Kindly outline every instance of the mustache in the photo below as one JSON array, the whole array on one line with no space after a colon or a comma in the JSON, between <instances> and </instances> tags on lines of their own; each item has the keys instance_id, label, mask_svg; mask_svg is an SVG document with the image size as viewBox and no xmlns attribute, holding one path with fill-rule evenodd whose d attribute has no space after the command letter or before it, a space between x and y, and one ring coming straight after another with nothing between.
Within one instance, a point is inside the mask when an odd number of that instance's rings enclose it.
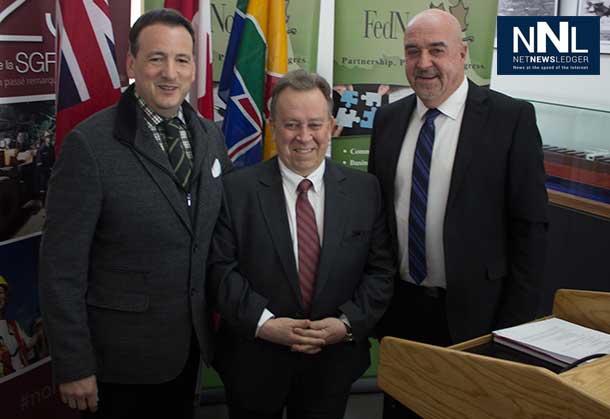
<instances>
[{"instance_id":1,"label":"mustache","mask_svg":"<svg viewBox=\"0 0 610 419\"><path fill-rule=\"evenodd\" d=\"M433 77L438 76L441 74L435 69L428 69L424 70L417 70L415 73L415 77Z\"/></svg>"}]
</instances>

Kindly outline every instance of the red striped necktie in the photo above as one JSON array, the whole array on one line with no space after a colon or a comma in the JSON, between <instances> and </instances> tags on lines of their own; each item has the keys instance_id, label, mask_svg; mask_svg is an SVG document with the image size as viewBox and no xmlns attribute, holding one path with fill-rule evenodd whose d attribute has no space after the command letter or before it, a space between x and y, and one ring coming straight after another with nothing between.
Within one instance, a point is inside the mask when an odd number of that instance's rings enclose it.
<instances>
[{"instance_id":1,"label":"red striped necktie","mask_svg":"<svg viewBox=\"0 0 610 419\"><path fill-rule=\"evenodd\" d=\"M297 188L296 215L298 250L299 280L303 306L304 310L309 314L314 291L317 274L320 249L320 244L315 215L313 208L307 197L307 192L312 186L311 180L305 179L300 182Z\"/></svg>"}]
</instances>

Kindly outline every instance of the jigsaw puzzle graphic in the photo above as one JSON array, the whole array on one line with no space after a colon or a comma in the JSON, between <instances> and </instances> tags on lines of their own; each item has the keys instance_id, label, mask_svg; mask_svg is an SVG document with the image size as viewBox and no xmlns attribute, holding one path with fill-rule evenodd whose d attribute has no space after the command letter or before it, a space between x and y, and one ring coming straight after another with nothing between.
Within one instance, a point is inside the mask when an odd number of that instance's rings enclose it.
<instances>
[{"instance_id":1,"label":"jigsaw puzzle graphic","mask_svg":"<svg viewBox=\"0 0 610 419\"><path fill-rule=\"evenodd\" d=\"M347 127L352 128L354 122L359 123L361 119L357 116L357 110L348 110L344 108L339 108L337 113L336 120L337 125L343 127Z\"/></svg>"},{"instance_id":2,"label":"jigsaw puzzle graphic","mask_svg":"<svg viewBox=\"0 0 610 419\"><path fill-rule=\"evenodd\" d=\"M344 105L344 107L349 109L353 105L357 105L358 103L358 92L353 90L345 90L342 95L341 97L341 101Z\"/></svg>"},{"instance_id":3,"label":"jigsaw puzzle graphic","mask_svg":"<svg viewBox=\"0 0 610 419\"><path fill-rule=\"evenodd\" d=\"M372 129L375 114L377 110L377 107L372 107L370 111L363 111L365 118L361 119L360 123L360 127L365 128Z\"/></svg>"},{"instance_id":4,"label":"jigsaw puzzle graphic","mask_svg":"<svg viewBox=\"0 0 610 419\"><path fill-rule=\"evenodd\" d=\"M336 122L339 127L350 128L354 128L371 129L373 124L374 117L377 110L382 104L382 95L376 92L349 90L344 90L341 95L336 117Z\"/></svg>"},{"instance_id":5,"label":"jigsaw puzzle graphic","mask_svg":"<svg viewBox=\"0 0 610 419\"><path fill-rule=\"evenodd\" d=\"M371 106L377 107L381 106L382 101L382 97L379 93L369 92L365 92L365 94L361 95L360 98L366 102L366 106L372 107Z\"/></svg>"}]
</instances>

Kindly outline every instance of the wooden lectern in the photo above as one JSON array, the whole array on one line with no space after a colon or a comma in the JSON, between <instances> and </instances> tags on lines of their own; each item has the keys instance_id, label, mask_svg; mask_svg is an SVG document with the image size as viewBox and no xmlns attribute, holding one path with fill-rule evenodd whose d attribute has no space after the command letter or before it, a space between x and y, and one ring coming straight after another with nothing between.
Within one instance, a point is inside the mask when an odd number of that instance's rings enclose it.
<instances>
[{"instance_id":1,"label":"wooden lectern","mask_svg":"<svg viewBox=\"0 0 610 419\"><path fill-rule=\"evenodd\" d=\"M542 367L466 352L471 349L492 342L491 334L445 348L389 337L382 339L378 375L379 387L424 418L557 418L610 419L610 355L601 358L559 374ZM610 334L610 293L561 289L555 293L553 316Z\"/></svg>"}]
</instances>

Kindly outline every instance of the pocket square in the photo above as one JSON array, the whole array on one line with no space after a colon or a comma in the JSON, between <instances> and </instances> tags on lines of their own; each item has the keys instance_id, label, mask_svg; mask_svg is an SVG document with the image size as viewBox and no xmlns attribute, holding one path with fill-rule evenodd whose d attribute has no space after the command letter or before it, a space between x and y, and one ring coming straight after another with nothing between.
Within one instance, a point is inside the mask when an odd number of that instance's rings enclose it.
<instances>
[{"instance_id":1,"label":"pocket square","mask_svg":"<svg viewBox=\"0 0 610 419\"><path fill-rule=\"evenodd\" d=\"M218 159L215 159L212 166L211 171L212 177L215 178L221 175L222 171L222 169L220 163Z\"/></svg>"}]
</instances>

